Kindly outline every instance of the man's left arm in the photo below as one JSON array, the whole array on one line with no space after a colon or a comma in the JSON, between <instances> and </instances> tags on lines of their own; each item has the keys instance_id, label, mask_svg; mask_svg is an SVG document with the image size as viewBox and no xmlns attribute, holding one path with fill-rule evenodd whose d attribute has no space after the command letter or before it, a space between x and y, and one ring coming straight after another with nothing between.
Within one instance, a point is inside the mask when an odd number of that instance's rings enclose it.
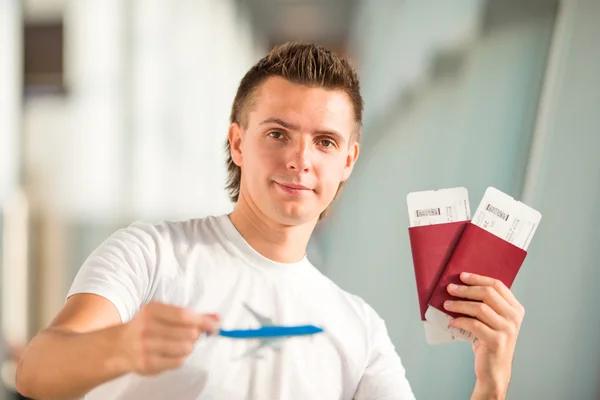
<instances>
[{"instance_id":1,"label":"man's left arm","mask_svg":"<svg viewBox=\"0 0 600 400\"><path fill-rule=\"evenodd\" d=\"M480 400L505 399L511 377L514 351L518 334L526 311L512 293L501 281L474 274L463 273L460 278L466 285L448 286L449 294L463 299L444 304L447 310L466 315L454 319L449 323L455 327L472 333L479 339L472 345L475 356L474 368L477 380L470 400ZM355 400L402 400L415 398L405 374L405 370L389 336L383 320L373 311L373 324L372 347L369 361L355 395Z\"/></svg>"},{"instance_id":2,"label":"man's left arm","mask_svg":"<svg viewBox=\"0 0 600 400\"><path fill-rule=\"evenodd\" d=\"M517 338L525 313L524 307L518 301L513 294L501 281L480 275L463 273L460 278L466 285L449 285L447 289L449 293L464 300L448 301L444 306L447 310L466 315L454 319L449 323L454 327L468 331L474 334L478 339L473 345L475 360L474 368L477 380L471 399L505 399L511 377L514 352Z\"/></svg>"}]
</instances>

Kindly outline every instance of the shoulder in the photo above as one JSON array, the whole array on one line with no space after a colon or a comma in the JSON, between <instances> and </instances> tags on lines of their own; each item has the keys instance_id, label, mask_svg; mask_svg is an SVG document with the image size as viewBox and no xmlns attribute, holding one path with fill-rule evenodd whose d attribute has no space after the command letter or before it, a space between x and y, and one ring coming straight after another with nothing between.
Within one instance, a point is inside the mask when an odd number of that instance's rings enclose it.
<instances>
[{"instance_id":1,"label":"shoulder","mask_svg":"<svg viewBox=\"0 0 600 400\"><path fill-rule=\"evenodd\" d=\"M209 241L211 229L210 225L211 217L200 219L193 219L182 221L164 221L156 223L145 221L137 221L117 230L101 243L87 258L79 269L68 293L67 297L77 293L93 293L109 299L118 308L123 321L131 319L139 309L140 305L152 298L160 284L168 277L178 275L179 262L187 260L188 251L195 242Z\"/></svg>"},{"instance_id":2,"label":"shoulder","mask_svg":"<svg viewBox=\"0 0 600 400\"><path fill-rule=\"evenodd\" d=\"M183 242L189 241L194 242L202 242L211 241L217 238L222 232L223 221L228 215L210 215L205 217L176 221L165 221L152 225L163 239L168 240Z\"/></svg>"},{"instance_id":3,"label":"shoulder","mask_svg":"<svg viewBox=\"0 0 600 400\"><path fill-rule=\"evenodd\" d=\"M158 222L140 221L142 220L134 221L129 225L116 231L108 240L116 238L129 242L158 247L166 246L176 244L194 243L200 241L208 241L215 237L218 217L211 216L200 218L175 221L165 220Z\"/></svg>"},{"instance_id":4,"label":"shoulder","mask_svg":"<svg viewBox=\"0 0 600 400\"><path fill-rule=\"evenodd\" d=\"M214 221L215 217L204 217L206 218L171 221L152 222L138 220L115 231L93 250L84 263L84 267L103 265L113 268L117 268L125 264L143 269L156 269L162 260L170 259L174 256L186 254L189 248L214 241L215 233Z\"/></svg>"}]
</instances>

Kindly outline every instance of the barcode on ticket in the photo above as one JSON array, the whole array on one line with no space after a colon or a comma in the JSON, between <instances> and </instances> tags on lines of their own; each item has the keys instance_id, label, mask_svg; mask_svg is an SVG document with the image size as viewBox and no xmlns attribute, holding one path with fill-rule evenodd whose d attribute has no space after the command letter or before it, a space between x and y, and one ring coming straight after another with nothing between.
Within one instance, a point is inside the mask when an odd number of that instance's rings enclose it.
<instances>
[{"instance_id":1,"label":"barcode on ticket","mask_svg":"<svg viewBox=\"0 0 600 400\"><path fill-rule=\"evenodd\" d=\"M447 329L451 332L456 334L456 333L460 334L458 336L464 340L469 341L474 344L478 341L478 338L472 334L472 333L461 328L452 327L452 326L448 324Z\"/></svg>"},{"instance_id":2,"label":"barcode on ticket","mask_svg":"<svg viewBox=\"0 0 600 400\"><path fill-rule=\"evenodd\" d=\"M429 306L425 314L426 320L446 332L448 332L453 335L454 340L463 340L475 344L479 339L472 333L466 330L449 325L452 319L449 315L433 307Z\"/></svg>"},{"instance_id":3,"label":"barcode on ticket","mask_svg":"<svg viewBox=\"0 0 600 400\"><path fill-rule=\"evenodd\" d=\"M486 208L486 212L487 211L493 214L506 221L508 220L509 215L496 207L490 204L487 204Z\"/></svg>"},{"instance_id":4,"label":"barcode on ticket","mask_svg":"<svg viewBox=\"0 0 600 400\"><path fill-rule=\"evenodd\" d=\"M461 335L470 339L473 336L472 333L469 332L461 328L455 328L450 325L448 325L448 329L454 329L458 331Z\"/></svg>"},{"instance_id":5,"label":"barcode on ticket","mask_svg":"<svg viewBox=\"0 0 600 400\"><path fill-rule=\"evenodd\" d=\"M437 216L441 215L441 213L440 208L429 208L431 209L416 210L416 216L418 217Z\"/></svg>"}]
</instances>

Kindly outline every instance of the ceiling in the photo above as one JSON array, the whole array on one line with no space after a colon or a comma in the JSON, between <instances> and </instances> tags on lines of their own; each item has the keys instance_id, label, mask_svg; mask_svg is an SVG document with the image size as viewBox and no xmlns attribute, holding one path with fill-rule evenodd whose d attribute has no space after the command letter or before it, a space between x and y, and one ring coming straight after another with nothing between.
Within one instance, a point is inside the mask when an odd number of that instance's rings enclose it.
<instances>
[{"instance_id":1,"label":"ceiling","mask_svg":"<svg viewBox=\"0 0 600 400\"><path fill-rule=\"evenodd\" d=\"M344 48L349 35L349 31L353 16L358 0L236 0L249 10L254 28L272 44L295 39L314 41L338 49Z\"/></svg>"},{"instance_id":2,"label":"ceiling","mask_svg":"<svg viewBox=\"0 0 600 400\"><path fill-rule=\"evenodd\" d=\"M48 20L61 20L65 6L68 0L22 0L24 17L29 21Z\"/></svg>"}]
</instances>

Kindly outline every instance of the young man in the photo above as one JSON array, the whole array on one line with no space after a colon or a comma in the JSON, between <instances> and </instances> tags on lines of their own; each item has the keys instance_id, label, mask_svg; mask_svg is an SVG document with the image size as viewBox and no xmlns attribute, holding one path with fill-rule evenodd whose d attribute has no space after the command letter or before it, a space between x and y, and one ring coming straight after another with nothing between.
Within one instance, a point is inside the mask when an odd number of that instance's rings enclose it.
<instances>
[{"instance_id":1,"label":"young man","mask_svg":"<svg viewBox=\"0 0 600 400\"><path fill-rule=\"evenodd\" d=\"M136 223L115 233L94 252L82 266L70 290L66 304L50 326L33 339L24 353L17 375L18 388L24 395L48 399L72 399L86 395L90 399L414 399L403 367L379 315L361 299L343 291L312 266L304 254L313 229L351 173L358 156L363 106L357 76L349 64L325 49L306 43L290 43L277 47L255 65L242 80L233 105L227 145L229 178L228 188L236 205L232 214L159 224ZM515 340L525 311L506 287L487 277L464 277L465 285L449 290L463 299L447 307L471 316L454 320L456 326L473 332L481 339L474 349L477 381L472 398L487 399L503 397L509 384ZM214 334L223 329L249 328L268 318L276 325L315 325L325 329L321 334L284 338L272 346L256 340L236 339Z\"/></svg>"}]
</instances>

